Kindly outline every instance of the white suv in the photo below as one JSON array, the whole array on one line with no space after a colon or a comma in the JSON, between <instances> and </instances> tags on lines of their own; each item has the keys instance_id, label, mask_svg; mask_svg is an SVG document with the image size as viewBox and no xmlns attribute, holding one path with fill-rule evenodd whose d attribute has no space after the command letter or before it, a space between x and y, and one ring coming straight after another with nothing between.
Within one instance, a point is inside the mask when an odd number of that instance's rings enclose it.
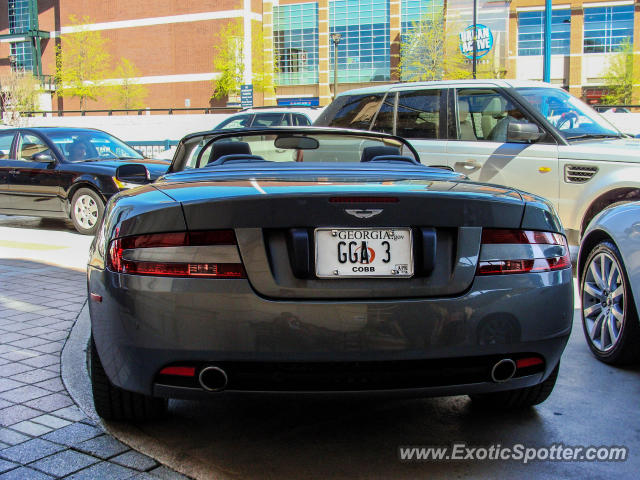
<instances>
[{"instance_id":1,"label":"white suv","mask_svg":"<svg viewBox=\"0 0 640 480\"><path fill-rule=\"evenodd\" d=\"M317 108L309 107L303 107L287 106L285 107L260 107L248 108L227 118L214 127L215 130L220 129L230 129L250 127L294 126L309 126L321 111Z\"/></svg>"},{"instance_id":2,"label":"white suv","mask_svg":"<svg viewBox=\"0 0 640 480\"><path fill-rule=\"evenodd\" d=\"M576 244L589 222L599 211L611 204L640 198L640 140L629 138L594 110L562 89L545 83L504 80L461 80L451 81L396 84L348 91L341 94L322 113L313 125L342 127L386 132L407 138L420 153L422 162L427 165L442 167L465 173L472 180L509 186L547 197L559 212L571 243Z\"/></svg>"}]
</instances>

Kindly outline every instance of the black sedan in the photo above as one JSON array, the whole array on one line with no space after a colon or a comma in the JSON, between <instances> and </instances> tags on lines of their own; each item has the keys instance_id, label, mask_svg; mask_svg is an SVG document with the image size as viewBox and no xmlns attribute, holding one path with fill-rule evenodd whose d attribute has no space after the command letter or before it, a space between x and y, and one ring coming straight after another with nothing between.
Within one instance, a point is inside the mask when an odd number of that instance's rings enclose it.
<instances>
[{"instance_id":1,"label":"black sedan","mask_svg":"<svg viewBox=\"0 0 640 480\"><path fill-rule=\"evenodd\" d=\"M100 223L106 202L113 195L136 184L155 179L167 171L168 163L149 160L122 141L105 132L93 129L73 128L42 127L38 128L20 128L0 130L0 214L64 218L70 218L78 232L85 234L93 234Z\"/></svg>"},{"instance_id":2,"label":"black sedan","mask_svg":"<svg viewBox=\"0 0 640 480\"><path fill-rule=\"evenodd\" d=\"M226 394L275 393L443 395L469 394L477 403L498 408L524 408L544 401L552 391L573 319L573 287L568 247L559 221L548 201L505 187L468 182L461 174L420 165L416 150L402 138L383 134L332 129L279 128L209 132L186 136L179 144L169 173L152 184L120 193L110 201L91 248L88 278L92 331L91 372L96 412L106 419L141 419L162 415L168 398L207 398Z\"/></svg>"}]
</instances>

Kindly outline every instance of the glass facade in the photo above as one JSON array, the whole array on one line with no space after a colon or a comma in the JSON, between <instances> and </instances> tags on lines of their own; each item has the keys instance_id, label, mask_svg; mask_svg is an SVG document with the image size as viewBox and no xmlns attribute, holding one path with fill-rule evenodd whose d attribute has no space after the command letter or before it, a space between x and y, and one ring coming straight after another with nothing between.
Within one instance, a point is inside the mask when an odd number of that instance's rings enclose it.
<instances>
[{"instance_id":1,"label":"glass facade","mask_svg":"<svg viewBox=\"0 0 640 480\"><path fill-rule=\"evenodd\" d=\"M28 32L31 27L29 4L29 0L8 0L8 14L9 30L10 34L19 34ZM15 69L20 70L33 71L33 58L34 54L31 42L13 42L11 45L11 55L15 61Z\"/></svg>"},{"instance_id":2,"label":"glass facade","mask_svg":"<svg viewBox=\"0 0 640 480\"><path fill-rule=\"evenodd\" d=\"M274 46L275 62L277 70L276 77L276 84L281 85L304 84L314 84L318 82L318 3L311 3L291 4L279 6L274 6Z\"/></svg>"},{"instance_id":3,"label":"glass facade","mask_svg":"<svg viewBox=\"0 0 640 480\"><path fill-rule=\"evenodd\" d=\"M634 5L590 8L584 8L584 53L604 53L619 50L622 44L627 40L632 43L633 41Z\"/></svg>"},{"instance_id":4,"label":"glass facade","mask_svg":"<svg viewBox=\"0 0 640 480\"><path fill-rule=\"evenodd\" d=\"M543 55L544 43L544 11L518 12L518 56L526 56ZM552 10L551 41L551 54L569 55L570 51L570 31L571 25L570 21L571 15L570 9Z\"/></svg>"},{"instance_id":5,"label":"glass facade","mask_svg":"<svg viewBox=\"0 0 640 480\"><path fill-rule=\"evenodd\" d=\"M401 5L401 29L403 35L412 28L412 24L419 21L424 18L431 18L443 12L444 4L444 0L402 0Z\"/></svg>"},{"instance_id":6,"label":"glass facade","mask_svg":"<svg viewBox=\"0 0 640 480\"><path fill-rule=\"evenodd\" d=\"M330 34L338 33L342 35L338 48L338 78L340 82L357 82L386 81L390 80L390 45L389 0L334 0L329 2L329 26ZM330 49L330 75L333 76L334 55L335 51L332 43Z\"/></svg>"}]
</instances>

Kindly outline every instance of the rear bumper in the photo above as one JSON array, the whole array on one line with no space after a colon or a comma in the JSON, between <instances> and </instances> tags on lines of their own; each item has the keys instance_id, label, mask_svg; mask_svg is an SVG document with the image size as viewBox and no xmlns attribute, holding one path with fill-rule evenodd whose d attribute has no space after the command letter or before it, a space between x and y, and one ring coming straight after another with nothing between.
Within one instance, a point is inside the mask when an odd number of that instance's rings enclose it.
<instances>
[{"instance_id":1,"label":"rear bumper","mask_svg":"<svg viewBox=\"0 0 640 480\"><path fill-rule=\"evenodd\" d=\"M400 386L377 389L339 387L339 392L345 394L449 395L513 389L540 383L556 365L568 339L573 318L573 290L571 270L536 274L478 277L464 295L452 298L397 300L329 301L274 301L257 296L247 280L201 280L121 275L89 267L89 291L102 296L102 302L90 301L93 336L105 370L113 383L128 390L170 397L199 397L213 394L202 390L159 385L156 376L160 369L171 364L280 363L353 364L375 366L375 362L401 362L400 367L423 362L427 371L438 367L431 360L455 359L498 358L530 353L544 358L544 370L499 384L490 381L488 377L462 377L459 383ZM307 387L303 391L335 394L337 390ZM251 391L272 391L258 386ZM300 391L279 388L280 393Z\"/></svg>"}]
</instances>

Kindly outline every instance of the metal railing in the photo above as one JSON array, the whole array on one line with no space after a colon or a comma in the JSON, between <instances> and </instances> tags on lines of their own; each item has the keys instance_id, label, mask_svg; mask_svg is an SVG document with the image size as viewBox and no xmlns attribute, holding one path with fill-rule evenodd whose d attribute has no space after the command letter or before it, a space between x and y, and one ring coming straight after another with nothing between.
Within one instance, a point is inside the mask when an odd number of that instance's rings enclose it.
<instances>
[{"instance_id":1,"label":"metal railing","mask_svg":"<svg viewBox=\"0 0 640 480\"><path fill-rule=\"evenodd\" d=\"M595 110L599 112L603 112L613 108L618 109L624 109L621 111L627 111L631 113L636 113L640 112L640 105L635 104L625 105L619 104L621 105L606 105L598 104L596 105L591 105Z\"/></svg>"},{"instance_id":2,"label":"metal railing","mask_svg":"<svg viewBox=\"0 0 640 480\"><path fill-rule=\"evenodd\" d=\"M130 141L126 142L127 144L143 153L145 157L151 158L164 152L168 150L172 147L177 145L180 142L177 140L168 140L154 141L146 141L142 140L138 141Z\"/></svg>"},{"instance_id":3,"label":"metal railing","mask_svg":"<svg viewBox=\"0 0 640 480\"><path fill-rule=\"evenodd\" d=\"M202 113L206 114L223 113L235 113L242 109L238 107L185 107L183 108L155 108L133 109L106 109L84 110L60 110L38 111L28 111L20 112L22 116L30 117L39 116L53 116L61 117L67 115L84 116L94 114L106 114L110 116L116 114L130 114L142 115L163 113L171 115L175 113Z\"/></svg>"}]
</instances>

